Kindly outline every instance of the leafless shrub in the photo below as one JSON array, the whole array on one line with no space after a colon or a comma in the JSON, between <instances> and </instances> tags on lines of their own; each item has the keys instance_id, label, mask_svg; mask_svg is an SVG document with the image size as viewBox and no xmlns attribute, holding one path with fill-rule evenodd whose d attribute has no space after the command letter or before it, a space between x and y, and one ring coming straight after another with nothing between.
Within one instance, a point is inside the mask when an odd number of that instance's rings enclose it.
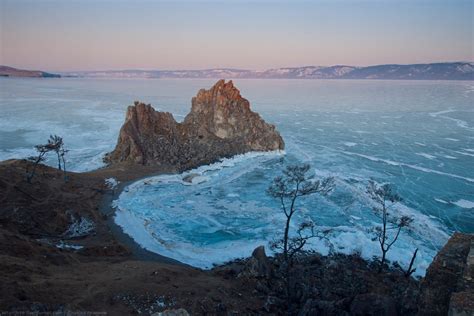
<instances>
[{"instance_id":1,"label":"leafless shrub","mask_svg":"<svg viewBox=\"0 0 474 316\"><path fill-rule=\"evenodd\" d=\"M367 188L367 192L371 198L377 205L372 208L375 214L382 222L380 226L377 226L372 229L373 236L373 240L378 242L382 252L382 256L380 260L379 272L381 272L386 262L386 255L393 245L398 239L403 228L408 227L413 222L413 218L406 216L401 216L392 213L393 205L403 199L395 192L390 184L377 185L374 181L369 181Z\"/></svg>"}]
</instances>

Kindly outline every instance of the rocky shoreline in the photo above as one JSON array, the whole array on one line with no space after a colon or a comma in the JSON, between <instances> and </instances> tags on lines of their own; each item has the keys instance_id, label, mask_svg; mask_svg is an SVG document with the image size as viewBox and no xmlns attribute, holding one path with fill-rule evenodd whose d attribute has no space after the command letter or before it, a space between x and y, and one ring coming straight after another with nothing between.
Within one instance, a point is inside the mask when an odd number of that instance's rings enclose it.
<instances>
[{"instance_id":1,"label":"rocky shoreline","mask_svg":"<svg viewBox=\"0 0 474 316\"><path fill-rule=\"evenodd\" d=\"M29 162L17 161L0 162L0 181L4 194L1 198L0 237L1 260L0 279L2 296L0 300L0 311L105 311L112 315L149 314L169 309L183 308L191 314L285 314L285 308L278 276L267 277L267 272L254 268L263 265L254 263L264 260L271 269L277 270L275 259L256 255L252 258L232 262L208 271L170 262L161 257L144 255L136 245L123 241L111 227L112 215L100 211L101 204L108 203L114 192L104 182L113 173L123 185L135 178L131 175L146 171L139 169L135 172L105 169L85 174L71 174L69 183L63 182L61 173L51 167L41 166L41 176L30 186L24 182L24 171ZM450 308L469 310L469 299L472 295L472 262L466 264L469 250L474 242L473 235L457 234L447 244L430 268L426 278L420 281L405 278L399 271L392 270L381 275L366 261L355 254L326 256L311 254L300 258L297 275L306 286L300 292L299 301L294 303L300 315L367 314L373 306L380 315L445 315ZM68 237L63 234L71 225L54 211L55 207L75 209L77 216L93 218L95 229L84 236ZM80 246L80 249L57 247L60 239L65 244ZM27 210L38 216L34 222L29 221ZM438 298L441 294L446 298L441 303ZM28 199L28 210L22 209ZM56 234L51 231L51 226L58 230ZM87 200L87 207L80 207ZM61 191L58 196L52 191Z\"/></svg>"},{"instance_id":2,"label":"rocky shoreline","mask_svg":"<svg viewBox=\"0 0 474 316\"><path fill-rule=\"evenodd\" d=\"M106 223L111 233L116 240L130 250L131 254L134 259L146 261L153 261L163 263L178 264L182 265L182 263L173 259L158 254L145 249L135 242L133 238L124 232L122 228L115 222L114 217L116 209L113 207L112 202L119 197L122 191L129 185L142 179L164 174L164 172L155 172L155 173L134 179L122 181L118 181L119 183L114 187L105 192L99 206L99 211L106 219Z\"/></svg>"},{"instance_id":3,"label":"rocky shoreline","mask_svg":"<svg viewBox=\"0 0 474 316\"><path fill-rule=\"evenodd\" d=\"M25 160L11 160L0 162L0 291L0 312L18 313L22 312L67 314L71 312L84 312L115 315L236 315L447 315L471 315L474 310L472 304L474 269L473 256L474 234L455 234L437 256L423 279L406 278L401 271L392 268L379 274L374 263L363 259L356 253L351 255L333 254L326 256L309 252L298 257L295 266L296 288L289 313L277 259L266 257L264 247L257 248L250 258L233 261L210 270L197 269L142 249L114 223L111 202L127 184L145 177L167 173L176 173L193 166L254 149L263 150L282 149L284 144L276 129L249 111L248 103L232 84L219 81L212 89L201 91L194 100L189 122L203 122L204 129L192 129L167 119L168 129L156 128L162 117L149 106L139 103L135 105L136 113L127 116L128 127L123 128L116 149L108 158L110 166L87 173L69 173L65 183L62 171L39 164L36 177L29 184L24 178L32 163ZM178 152L162 153L162 149L175 144ZM205 147L205 154L192 157ZM246 117L246 124L236 123Z\"/></svg>"}]
</instances>

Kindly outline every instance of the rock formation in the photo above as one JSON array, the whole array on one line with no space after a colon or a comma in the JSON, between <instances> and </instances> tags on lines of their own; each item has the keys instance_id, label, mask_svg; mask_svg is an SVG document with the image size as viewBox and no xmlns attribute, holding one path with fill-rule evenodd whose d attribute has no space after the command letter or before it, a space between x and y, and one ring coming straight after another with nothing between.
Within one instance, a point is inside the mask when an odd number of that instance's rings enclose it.
<instances>
[{"instance_id":1,"label":"rock formation","mask_svg":"<svg viewBox=\"0 0 474 316\"><path fill-rule=\"evenodd\" d=\"M448 242L436 256L427 271L426 275L421 284L421 294L419 315L474 315L474 234L469 234L455 233Z\"/></svg>"},{"instance_id":2,"label":"rock formation","mask_svg":"<svg viewBox=\"0 0 474 316\"><path fill-rule=\"evenodd\" d=\"M227 82L220 80L209 90L201 89L193 99L191 111L186 117L182 123L177 123L171 113L157 112L151 106L136 101L134 106L128 106L125 123L121 128L116 148L103 159L109 164L126 163L136 163L146 165L158 165L175 166L179 171L210 163L222 158L253 151L269 151L283 149L285 144L273 125L268 124L256 113L251 111L249 101L242 97L239 90L233 85L232 81Z\"/></svg>"},{"instance_id":3,"label":"rock formation","mask_svg":"<svg viewBox=\"0 0 474 316\"><path fill-rule=\"evenodd\" d=\"M273 274L273 268L272 264L270 260L266 255L264 246L260 246L255 248L252 255L246 263L244 268L238 275L238 277L248 277L265 278L270 279Z\"/></svg>"}]
</instances>

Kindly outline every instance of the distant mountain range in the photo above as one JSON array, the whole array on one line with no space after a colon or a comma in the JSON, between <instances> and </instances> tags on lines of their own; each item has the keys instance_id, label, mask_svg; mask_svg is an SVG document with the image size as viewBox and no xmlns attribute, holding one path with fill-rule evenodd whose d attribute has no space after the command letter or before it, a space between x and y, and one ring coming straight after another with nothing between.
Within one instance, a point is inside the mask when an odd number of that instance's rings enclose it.
<instances>
[{"instance_id":1,"label":"distant mountain range","mask_svg":"<svg viewBox=\"0 0 474 316\"><path fill-rule=\"evenodd\" d=\"M409 65L380 65L364 67L360 67L340 65L326 67L324 66L312 66L270 69L261 71L254 70L232 69L225 68L198 70L124 70L102 71L91 71L63 73L64 76L95 78L227 78L231 79L240 78L283 79L372 79L427 80L474 80L474 63L468 62L451 62L449 63L413 64Z\"/></svg>"},{"instance_id":2,"label":"distant mountain range","mask_svg":"<svg viewBox=\"0 0 474 316\"><path fill-rule=\"evenodd\" d=\"M54 74L41 71L31 70L26 70L0 65L0 77L24 77L45 78L58 78L62 76L58 74Z\"/></svg>"},{"instance_id":3,"label":"distant mountain range","mask_svg":"<svg viewBox=\"0 0 474 316\"><path fill-rule=\"evenodd\" d=\"M398 65L394 64L363 67L341 65L331 66L313 66L282 68L263 70L252 70L221 68L198 70L122 70L65 72L60 75L39 71L23 70L5 66L0 66L0 76L13 77L72 77L95 78L209 78L218 79L222 78L231 79L243 78L278 79L376 79L399 80L474 80L474 62L447 62L441 63Z\"/></svg>"}]
</instances>

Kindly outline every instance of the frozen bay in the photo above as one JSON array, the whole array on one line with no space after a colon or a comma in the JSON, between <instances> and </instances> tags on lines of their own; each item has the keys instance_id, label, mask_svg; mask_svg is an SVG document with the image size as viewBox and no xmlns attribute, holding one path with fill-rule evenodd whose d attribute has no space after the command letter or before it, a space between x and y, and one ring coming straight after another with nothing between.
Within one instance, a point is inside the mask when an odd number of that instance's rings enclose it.
<instances>
[{"instance_id":1,"label":"frozen bay","mask_svg":"<svg viewBox=\"0 0 474 316\"><path fill-rule=\"evenodd\" d=\"M182 175L164 176L136 183L125 190L115 203L118 207L117 220L135 239L148 248L183 261L202 267L249 254L253 246L270 241L283 226L283 218L277 203L265 194L265 189L286 164L301 162L310 163L316 176L335 176L337 181L337 190L328 199L315 196L301 200L302 216L311 218L321 226L334 228L335 248L342 252L360 251L366 258L377 253L376 245L371 241L365 229L375 222L364 189L369 179L393 183L404 200L399 206L400 211L416 217L412 232L405 233L390 259L405 261L415 247L420 247L419 267L422 271L453 230L474 233L474 82L337 80L236 80L235 84L250 102L253 110L259 112L265 120L276 125L286 143L285 154L248 155L198 170L200 179L191 185L182 182ZM113 149L127 106L137 100L152 104L157 110L170 111L178 121L189 111L191 98L201 88L209 88L216 80L125 80L65 79L0 79L0 159L23 158L33 153L32 146L46 140L51 133L61 135L70 149L69 164L72 170L83 171L101 167L103 154ZM313 247L326 252L325 245L314 243Z\"/></svg>"}]
</instances>

